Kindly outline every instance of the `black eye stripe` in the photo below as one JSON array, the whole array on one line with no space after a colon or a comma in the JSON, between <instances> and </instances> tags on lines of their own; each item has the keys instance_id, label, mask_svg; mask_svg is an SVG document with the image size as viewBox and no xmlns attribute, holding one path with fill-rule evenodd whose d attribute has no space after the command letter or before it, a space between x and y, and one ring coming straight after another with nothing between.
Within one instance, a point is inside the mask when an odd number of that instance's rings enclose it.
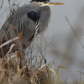
<instances>
[{"instance_id":1,"label":"black eye stripe","mask_svg":"<svg viewBox=\"0 0 84 84\"><path fill-rule=\"evenodd\" d=\"M40 2L50 2L50 0L32 0L31 2L35 1Z\"/></svg>"}]
</instances>

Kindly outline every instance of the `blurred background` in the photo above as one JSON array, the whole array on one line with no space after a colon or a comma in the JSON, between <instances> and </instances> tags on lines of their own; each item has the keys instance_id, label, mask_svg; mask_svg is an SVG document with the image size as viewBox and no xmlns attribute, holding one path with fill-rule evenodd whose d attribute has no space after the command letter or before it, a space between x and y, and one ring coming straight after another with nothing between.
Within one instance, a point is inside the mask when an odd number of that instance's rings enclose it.
<instances>
[{"instance_id":1,"label":"blurred background","mask_svg":"<svg viewBox=\"0 0 84 84\"><path fill-rule=\"evenodd\" d=\"M58 66L65 66L76 70L66 69L60 69L60 73L62 73L61 80L65 81L66 79L69 82L77 80L84 80L84 75L76 71L84 72L84 40L84 32L83 34L84 28L84 0L53 0L55 2L64 2L68 3L66 5L56 6L51 6L51 18L50 23L46 32L44 32L44 34L42 38L44 38L43 43L46 43L41 47L43 51L43 56L47 59L47 63L49 63L53 61L54 60L55 62L55 66L57 70ZM29 0L0 0L0 29L1 27L7 18L10 12L13 8L17 8L17 6L12 5L14 4L18 4L19 7L25 4L29 3ZM35 49L39 48L36 45L35 44ZM42 42L43 41L39 42L42 43ZM36 41L35 43L37 43Z\"/></svg>"}]
</instances>

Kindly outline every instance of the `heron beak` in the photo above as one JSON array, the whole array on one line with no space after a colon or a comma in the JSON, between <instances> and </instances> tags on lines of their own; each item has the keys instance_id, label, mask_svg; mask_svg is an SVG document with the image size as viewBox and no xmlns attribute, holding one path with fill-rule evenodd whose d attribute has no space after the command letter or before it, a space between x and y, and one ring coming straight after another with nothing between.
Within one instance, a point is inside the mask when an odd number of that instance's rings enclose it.
<instances>
[{"instance_id":1,"label":"heron beak","mask_svg":"<svg viewBox=\"0 0 84 84\"><path fill-rule=\"evenodd\" d=\"M48 6L49 4L49 6L58 5L63 5L68 3L59 3L49 2Z\"/></svg>"},{"instance_id":2,"label":"heron beak","mask_svg":"<svg viewBox=\"0 0 84 84\"><path fill-rule=\"evenodd\" d=\"M56 2L58 3L53 2L49 2L47 3L43 2L39 2L38 3L43 5L41 6L48 6L59 5L63 5L68 3L64 3Z\"/></svg>"}]
</instances>

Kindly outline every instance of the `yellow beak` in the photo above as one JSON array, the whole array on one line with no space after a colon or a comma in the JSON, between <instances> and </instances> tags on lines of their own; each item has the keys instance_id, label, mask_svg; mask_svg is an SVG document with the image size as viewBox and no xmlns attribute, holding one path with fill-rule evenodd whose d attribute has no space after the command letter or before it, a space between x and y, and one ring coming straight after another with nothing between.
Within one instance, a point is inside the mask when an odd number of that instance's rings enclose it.
<instances>
[{"instance_id":1,"label":"yellow beak","mask_svg":"<svg viewBox=\"0 0 84 84\"><path fill-rule=\"evenodd\" d=\"M57 2L59 3L51 2L46 3L44 2L38 2L38 3L43 5L41 6L48 6L59 5L63 5L68 3L63 3Z\"/></svg>"}]
</instances>

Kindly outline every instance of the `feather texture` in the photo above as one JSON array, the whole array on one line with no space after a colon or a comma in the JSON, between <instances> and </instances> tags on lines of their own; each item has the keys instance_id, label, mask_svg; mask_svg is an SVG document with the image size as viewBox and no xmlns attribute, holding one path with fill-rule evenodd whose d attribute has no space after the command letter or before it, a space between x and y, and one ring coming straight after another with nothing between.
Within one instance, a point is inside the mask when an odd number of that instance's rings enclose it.
<instances>
[{"instance_id":1,"label":"feather texture","mask_svg":"<svg viewBox=\"0 0 84 84\"><path fill-rule=\"evenodd\" d=\"M29 39L32 38L34 34L36 25L34 21L28 17L27 18L27 13L30 11L34 10L38 12L40 16L40 18L38 22L39 22L39 25L38 34L44 31L48 26L48 24L50 20L50 14L51 16L50 8L47 6L40 7L42 6L36 2L32 2L29 4L27 4L21 7L18 8L20 9L14 10L15 11L11 14L10 15L3 25L0 31L1 37L2 37L2 41L3 43L10 39L15 37L18 36L18 33L21 32L23 33L23 37L22 38L21 43L24 47L22 48L27 48L31 43L33 41ZM7 50L6 52L4 49L5 54L7 53L8 49L5 48L8 46L6 46L3 48ZM16 30L12 28L9 24L13 25L16 29ZM16 40L16 42L12 42L18 45L19 44Z\"/></svg>"}]
</instances>

